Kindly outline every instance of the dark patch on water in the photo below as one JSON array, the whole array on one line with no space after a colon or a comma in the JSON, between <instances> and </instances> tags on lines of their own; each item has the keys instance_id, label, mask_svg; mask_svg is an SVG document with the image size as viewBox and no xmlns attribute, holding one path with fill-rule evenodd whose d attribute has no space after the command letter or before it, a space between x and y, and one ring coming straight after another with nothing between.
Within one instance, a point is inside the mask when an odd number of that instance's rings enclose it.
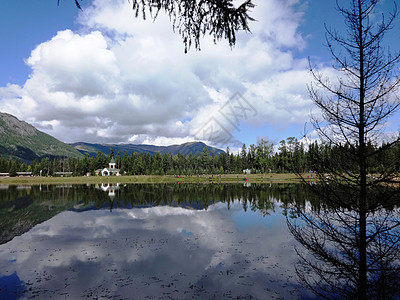
<instances>
[{"instance_id":1,"label":"dark patch on water","mask_svg":"<svg viewBox=\"0 0 400 300\"><path fill-rule=\"evenodd\" d=\"M18 299L24 295L26 289L25 285L23 281L22 282L15 271L14 273L8 276L6 276L0 277L0 298L3 300L7 300Z\"/></svg>"}]
</instances>

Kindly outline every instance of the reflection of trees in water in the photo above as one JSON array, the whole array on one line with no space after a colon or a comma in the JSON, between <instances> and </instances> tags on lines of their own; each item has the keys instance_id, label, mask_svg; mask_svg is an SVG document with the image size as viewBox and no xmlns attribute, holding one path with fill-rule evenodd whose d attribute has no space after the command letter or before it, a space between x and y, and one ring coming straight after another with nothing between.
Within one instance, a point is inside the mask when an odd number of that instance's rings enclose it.
<instances>
[{"instance_id":1,"label":"reflection of trees in water","mask_svg":"<svg viewBox=\"0 0 400 300\"><path fill-rule=\"evenodd\" d=\"M298 206L304 207L306 195L306 190L300 184L254 184L246 187L239 184L129 184L121 185L116 190L113 186L78 185L58 185L16 186L0 189L0 244L9 241L15 236L22 234L34 226L51 218L62 211L70 209L77 211L82 211L92 209L108 209L142 207L150 207L160 205L180 206L195 209L207 209L210 205L220 202L226 203L228 209L232 202L240 200L245 210L258 211L265 216L274 210L276 201L281 201L284 211L288 208L293 194L297 195Z\"/></svg>"},{"instance_id":2,"label":"reflection of trees in water","mask_svg":"<svg viewBox=\"0 0 400 300\"><path fill-rule=\"evenodd\" d=\"M78 189L67 186L46 185L28 186L14 186L12 185L6 188L0 189L0 244L6 243L14 237L22 234L34 226L47 220L59 213L70 208L77 203L77 199L82 199L81 194Z\"/></svg>"},{"instance_id":3,"label":"reflection of trees in water","mask_svg":"<svg viewBox=\"0 0 400 300\"><path fill-rule=\"evenodd\" d=\"M244 210L260 211L264 216L274 209L276 200L282 201L285 208L291 200L291 196L295 193L299 195L299 205L304 205L306 194L305 188L297 184L276 184L270 185L258 184L254 184L248 187L237 184L135 184L121 186L113 199L113 207L145 207L162 205L185 206L202 209L206 209L211 205L219 202L226 203L229 209L231 202L240 200ZM110 198L106 197L105 193L97 194L91 196L90 201L95 201L97 207L103 207L109 204Z\"/></svg>"},{"instance_id":4,"label":"reflection of trees in water","mask_svg":"<svg viewBox=\"0 0 400 300\"><path fill-rule=\"evenodd\" d=\"M340 185L337 193L334 187L330 187L330 193L334 193L339 197L342 204L348 201L348 205L321 205L319 210L308 209L295 211L301 218L288 221L289 229L296 239L308 251L296 250L300 258L297 270L300 280L320 296L329 299L359 299L360 277L360 269L364 268L367 275L367 291L368 299L390 299L399 295L400 289L398 285L400 281L400 209L395 206L376 206L378 197L386 194L390 200L389 194L395 190L382 186L380 192L369 191L368 196L370 205L366 217L366 238L365 242L366 258L366 265L360 259L360 248L363 244L362 237L360 233L360 213L356 205L352 205L355 195L351 193L351 188L344 190Z\"/></svg>"},{"instance_id":5,"label":"reflection of trees in water","mask_svg":"<svg viewBox=\"0 0 400 300\"><path fill-rule=\"evenodd\" d=\"M284 208L293 200L292 196L297 194L296 199L299 206L304 206L307 195L306 189L298 184L254 184L245 187L240 184L123 184L116 189L110 184L106 190L100 186L90 185L72 185L68 186L52 185L30 186L22 189L14 185L0 191L0 210L17 211L23 208L27 208L33 204L49 208L61 206L72 206L80 203L83 207L94 203L96 208L100 208L108 205L111 199L115 202L115 207L128 207L166 205L197 204L205 208L214 203L221 202L229 204L234 201L240 200L246 204L245 209L258 210L267 210L271 201L282 201ZM113 191L112 198L109 192Z\"/></svg>"},{"instance_id":6,"label":"reflection of trees in water","mask_svg":"<svg viewBox=\"0 0 400 300\"><path fill-rule=\"evenodd\" d=\"M381 7L376 0L360 0L356 1L337 1L337 9L344 19L345 28L344 35L326 26L326 41L332 58L335 78L328 78L310 65L310 71L315 81L308 87L311 99L321 111L320 117L312 117L312 124L324 145L332 149L328 156L318 151L310 152L311 165L315 166L318 176L317 185L310 187L325 205L319 207L318 214L313 210L298 210L294 212L301 216L301 222L288 220L289 227L294 236L312 255L298 251L301 259L298 268L299 277L320 296L328 298L367 299L385 299L400 295L397 287L399 266L399 229L398 210L392 205L398 203L399 188L390 188L389 183L395 179L395 161L392 167L380 168L379 173L373 167L376 162L390 154L392 148L400 143L400 136L390 137L383 136L384 127L400 104L397 93L400 83L398 73L400 61L400 52L392 55L385 50L383 40L385 34L391 29L398 14L396 8L384 18L377 17ZM376 148L383 141L387 142L380 147Z\"/></svg>"}]
</instances>

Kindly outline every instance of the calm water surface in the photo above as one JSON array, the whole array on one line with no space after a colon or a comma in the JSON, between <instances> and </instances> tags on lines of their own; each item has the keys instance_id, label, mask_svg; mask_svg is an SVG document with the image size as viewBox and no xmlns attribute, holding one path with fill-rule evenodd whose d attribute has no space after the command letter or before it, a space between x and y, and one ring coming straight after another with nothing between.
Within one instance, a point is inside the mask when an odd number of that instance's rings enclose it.
<instances>
[{"instance_id":1,"label":"calm water surface","mask_svg":"<svg viewBox=\"0 0 400 300\"><path fill-rule=\"evenodd\" d=\"M294 268L298 258L294 251L295 242L287 230L286 219L286 209L292 200L305 201L306 197L300 186L292 185L168 185L40 186L10 187L4 186L0 188L0 228L1 232L0 259L0 299L108 299L306 299L311 295L298 284Z\"/></svg>"}]
</instances>

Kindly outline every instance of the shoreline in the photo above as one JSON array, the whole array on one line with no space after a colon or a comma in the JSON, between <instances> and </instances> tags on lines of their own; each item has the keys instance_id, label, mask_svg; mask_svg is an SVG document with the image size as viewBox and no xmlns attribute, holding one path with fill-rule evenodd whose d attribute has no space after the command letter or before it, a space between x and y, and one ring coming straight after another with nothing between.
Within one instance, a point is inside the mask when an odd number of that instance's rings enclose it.
<instances>
[{"instance_id":1,"label":"shoreline","mask_svg":"<svg viewBox=\"0 0 400 300\"><path fill-rule=\"evenodd\" d=\"M71 184L90 184L113 183L146 183L150 184L169 183L242 183L300 183L301 181L300 177L296 174L292 173L270 173L266 174L234 174L200 175L185 176L163 175L144 175L122 176L90 176L68 177L47 177L43 176L31 177L0 177L0 184L16 185L25 184L58 184L62 183ZM303 176L307 179L307 173Z\"/></svg>"}]
</instances>

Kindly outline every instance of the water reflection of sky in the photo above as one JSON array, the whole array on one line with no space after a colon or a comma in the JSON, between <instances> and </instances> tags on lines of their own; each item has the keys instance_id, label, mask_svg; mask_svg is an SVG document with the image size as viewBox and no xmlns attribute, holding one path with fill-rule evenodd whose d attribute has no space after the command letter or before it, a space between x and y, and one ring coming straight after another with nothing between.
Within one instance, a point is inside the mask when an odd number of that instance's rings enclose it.
<instances>
[{"instance_id":1,"label":"water reflection of sky","mask_svg":"<svg viewBox=\"0 0 400 300\"><path fill-rule=\"evenodd\" d=\"M245 212L241 209L236 209L233 214L231 219L235 221L238 230L243 231L251 229L251 227L256 226L262 225L266 227L276 226L280 227L284 225L282 225L282 221L284 221L284 217L282 215L282 211L280 210L278 204L275 207L276 212L270 212L270 215L265 216L259 211L253 211L249 209Z\"/></svg>"},{"instance_id":2,"label":"water reflection of sky","mask_svg":"<svg viewBox=\"0 0 400 300\"><path fill-rule=\"evenodd\" d=\"M245 298L274 299L294 299L305 298L306 293L298 286L293 266L297 258L294 253L292 240L287 230L285 219L277 207L276 213L264 216L257 211L244 211L241 203L235 202L228 211L226 204L217 203L204 210L165 206L147 208L104 210L95 210L80 212L66 211L35 227L25 234L15 238L8 243L0 246L0 295L12 295L16 291L20 293L25 290L25 298L36 296L40 299L90 298L139 299L149 298L208 299Z\"/></svg>"}]
</instances>

